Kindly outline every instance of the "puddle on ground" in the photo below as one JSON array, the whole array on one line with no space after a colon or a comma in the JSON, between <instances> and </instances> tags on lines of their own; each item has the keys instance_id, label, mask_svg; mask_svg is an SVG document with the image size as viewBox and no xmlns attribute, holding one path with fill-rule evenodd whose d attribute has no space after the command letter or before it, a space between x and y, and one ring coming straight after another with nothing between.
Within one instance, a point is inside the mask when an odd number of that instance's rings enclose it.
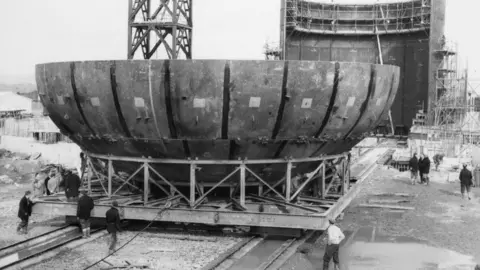
<instances>
[{"instance_id":1,"label":"puddle on ground","mask_svg":"<svg viewBox=\"0 0 480 270\"><path fill-rule=\"evenodd\" d=\"M473 270L476 264L474 257L465 255L446 249L438 248L430 246L424 241L420 241L409 237L398 237L379 235L374 228L368 227L361 228L345 240L342 244L340 251L341 270L414 270L418 269L425 270ZM306 256L317 269L321 269L323 257L323 247L322 245Z\"/></svg>"}]
</instances>

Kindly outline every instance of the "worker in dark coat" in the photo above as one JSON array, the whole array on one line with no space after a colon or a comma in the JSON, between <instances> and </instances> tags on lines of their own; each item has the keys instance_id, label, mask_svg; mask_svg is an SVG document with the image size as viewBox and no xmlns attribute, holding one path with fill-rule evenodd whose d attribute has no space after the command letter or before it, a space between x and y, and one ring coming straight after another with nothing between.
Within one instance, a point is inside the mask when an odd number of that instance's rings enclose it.
<instances>
[{"instance_id":1,"label":"worker in dark coat","mask_svg":"<svg viewBox=\"0 0 480 270\"><path fill-rule=\"evenodd\" d=\"M112 207L106 212L106 216L107 230L110 235L111 233L111 236L109 248L109 253L111 254L114 252L117 240L117 232L120 232L120 218L117 201L113 201L112 203Z\"/></svg>"},{"instance_id":2,"label":"worker in dark coat","mask_svg":"<svg viewBox=\"0 0 480 270\"><path fill-rule=\"evenodd\" d=\"M78 200L79 190L81 183L80 179L78 175L74 174L70 171L68 171L66 176L65 179L65 194L67 198L67 201L76 201Z\"/></svg>"},{"instance_id":3,"label":"worker in dark coat","mask_svg":"<svg viewBox=\"0 0 480 270\"><path fill-rule=\"evenodd\" d=\"M25 194L20 201L19 205L18 216L21 220L21 221L17 228L17 233L20 233L27 234L28 224L29 218L31 215L33 202L32 204L31 197L32 195L30 191L26 191Z\"/></svg>"},{"instance_id":4,"label":"worker in dark coat","mask_svg":"<svg viewBox=\"0 0 480 270\"><path fill-rule=\"evenodd\" d=\"M426 155L422 157L421 158L419 161L419 169L421 177L421 183L428 185L429 185L429 175L430 167L431 163L429 157Z\"/></svg>"},{"instance_id":5,"label":"worker in dark coat","mask_svg":"<svg viewBox=\"0 0 480 270\"><path fill-rule=\"evenodd\" d=\"M460 173L459 178L461 185L461 190L462 198L465 198L464 193L465 195L465 191L466 191L468 199L471 200L470 195L471 186L473 185L473 180L472 182L473 177L471 171L467 169L467 165L465 164L463 164L463 168Z\"/></svg>"},{"instance_id":6,"label":"worker in dark coat","mask_svg":"<svg viewBox=\"0 0 480 270\"><path fill-rule=\"evenodd\" d=\"M91 212L94 207L94 202L92 198L88 196L86 191L82 191L77 206L77 217L79 220L81 227L83 235L83 238L89 238L90 236L90 224Z\"/></svg>"},{"instance_id":7,"label":"worker in dark coat","mask_svg":"<svg viewBox=\"0 0 480 270\"><path fill-rule=\"evenodd\" d=\"M414 185L415 185L418 178L419 164L416 153L414 153L412 157L409 161L409 165L411 173L411 184Z\"/></svg>"}]
</instances>

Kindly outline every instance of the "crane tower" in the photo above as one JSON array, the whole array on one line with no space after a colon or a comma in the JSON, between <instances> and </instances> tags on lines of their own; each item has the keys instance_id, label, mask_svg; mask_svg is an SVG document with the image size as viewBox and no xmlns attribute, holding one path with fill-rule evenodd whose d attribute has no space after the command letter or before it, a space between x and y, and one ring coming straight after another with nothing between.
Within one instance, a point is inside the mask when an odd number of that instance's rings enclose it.
<instances>
[{"instance_id":1,"label":"crane tower","mask_svg":"<svg viewBox=\"0 0 480 270\"><path fill-rule=\"evenodd\" d=\"M138 52L143 59L150 59L159 54L159 58L167 57L170 59L192 59L192 0L129 0L128 17L128 42L127 59L134 59Z\"/></svg>"}]
</instances>

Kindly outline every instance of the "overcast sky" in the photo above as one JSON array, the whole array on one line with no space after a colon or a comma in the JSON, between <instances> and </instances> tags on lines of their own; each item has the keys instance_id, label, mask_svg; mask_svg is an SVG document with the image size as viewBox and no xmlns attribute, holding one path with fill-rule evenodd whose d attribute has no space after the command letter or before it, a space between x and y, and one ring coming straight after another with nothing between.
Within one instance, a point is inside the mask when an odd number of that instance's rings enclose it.
<instances>
[{"instance_id":1,"label":"overcast sky","mask_svg":"<svg viewBox=\"0 0 480 270\"><path fill-rule=\"evenodd\" d=\"M125 59L127 46L127 0L2 0L0 11L0 31L2 38L0 44L0 75L30 75L34 73L34 65L38 63L77 60ZM280 0L194 0L194 19L193 54L195 59L263 59L262 50L265 40L278 41L279 34ZM447 11L447 35L460 43L461 52L469 57L470 71L480 70L480 60L477 27L475 23L480 5L480 0L448 0ZM356 2L352 0L338 0L335 2Z\"/></svg>"}]
</instances>

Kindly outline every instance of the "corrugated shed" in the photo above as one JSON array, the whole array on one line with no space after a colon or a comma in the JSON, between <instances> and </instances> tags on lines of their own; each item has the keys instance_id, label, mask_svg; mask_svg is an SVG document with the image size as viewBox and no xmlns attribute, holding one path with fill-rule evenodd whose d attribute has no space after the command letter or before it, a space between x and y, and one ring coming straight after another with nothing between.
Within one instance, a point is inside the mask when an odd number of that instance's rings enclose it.
<instances>
[{"instance_id":1,"label":"corrugated shed","mask_svg":"<svg viewBox=\"0 0 480 270\"><path fill-rule=\"evenodd\" d=\"M0 92L0 112L18 111L20 110L24 112L25 113L32 113L32 99L18 95L18 94L11 92Z\"/></svg>"}]
</instances>

